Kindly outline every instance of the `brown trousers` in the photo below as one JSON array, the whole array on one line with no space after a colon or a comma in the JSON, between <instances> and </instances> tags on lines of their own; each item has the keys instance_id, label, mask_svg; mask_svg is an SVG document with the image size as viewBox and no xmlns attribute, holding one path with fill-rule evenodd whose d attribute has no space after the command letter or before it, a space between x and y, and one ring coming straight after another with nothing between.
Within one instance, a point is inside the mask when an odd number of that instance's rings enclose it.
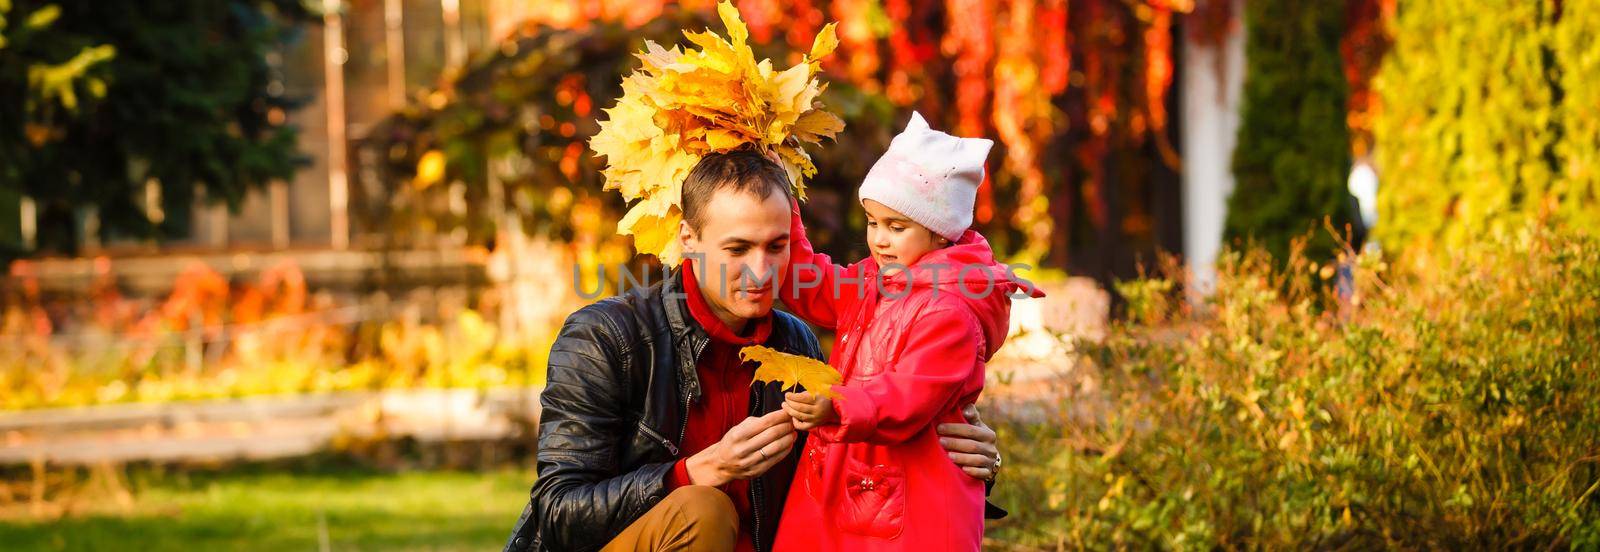
<instances>
[{"instance_id":1,"label":"brown trousers","mask_svg":"<svg viewBox=\"0 0 1600 552\"><path fill-rule=\"evenodd\" d=\"M731 499L723 492L713 487L691 485L677 488L624 530L603 548L602 552L729 552L734 550L738 536L740 520Z\"/></svg>"}]
</instances>

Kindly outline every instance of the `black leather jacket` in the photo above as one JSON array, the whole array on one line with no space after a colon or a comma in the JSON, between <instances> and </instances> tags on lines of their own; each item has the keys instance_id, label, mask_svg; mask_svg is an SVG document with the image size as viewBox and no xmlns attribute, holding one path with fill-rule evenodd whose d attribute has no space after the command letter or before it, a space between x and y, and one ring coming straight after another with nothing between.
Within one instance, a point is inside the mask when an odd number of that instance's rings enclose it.
<instances>
[{"instance_id":1,"label":"black leather jacket","mask_svg":"<svg viewBox=\"0 0 1600 552\"><path fill-rule=\"evenodd\" d=\"M550 351L546 386L543 392L537 459L538 480L505 548L506 552L539 551L581 552L599 549L667 495L665 480L678 456L689 406L702 396L695 364L710 339L702 327L691 319L678 270L665 281L584 307L568 317ZM770 551L803 440L803 434L786 459L749 484L755 550ZM772 330L765 345L780 351L823 359L816 336L797 318L774 309ZM750 415L758 416L780 408L783 398L779 383L751 386Z\"/></svg>"}]
</instances>

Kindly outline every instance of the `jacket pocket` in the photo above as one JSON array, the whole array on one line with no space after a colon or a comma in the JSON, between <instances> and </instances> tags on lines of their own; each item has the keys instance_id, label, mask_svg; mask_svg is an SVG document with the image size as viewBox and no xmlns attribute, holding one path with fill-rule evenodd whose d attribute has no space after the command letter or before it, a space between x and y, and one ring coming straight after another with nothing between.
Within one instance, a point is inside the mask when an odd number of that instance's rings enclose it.
<instances>
[{"instance_id":1,"label":"jacket pocket","mask_svg":"<svg viewBox=\"0 0 1600 552\"><path fill-rule=\"evenodd\" d=\"M869 465L855 458L847 458L845 466L844 494L840 506L840 527L842 531L883 539L895 539L901 534L904 526L906 491L906 478L902 468L880 464Z\"/></svg>"},{"instance_id":2,"label":"jacket pocket","mask_svg":"<svg viewBox=\"0 0 1600 552\"><path fill-rule=\"evenodd\" d=\"M825 503L827 491L823 475L827 456L826 451L827 447L818 436L813 435L808 438L798 476L803 482L806 491L811 498L820 503Z\"/></svg>"},{"instance_id":3,"label":"jacket pocket","mask_svg":"<svg viewBox=\"0 0 1600 552\"><path fill-rule=\"evenodd\" d=\"M659 446L667 451L672 457L678 457L680 450L676 444L650 427L642 418L637 425L643 437L649 442Z\"/></svg>"}]
</instances>

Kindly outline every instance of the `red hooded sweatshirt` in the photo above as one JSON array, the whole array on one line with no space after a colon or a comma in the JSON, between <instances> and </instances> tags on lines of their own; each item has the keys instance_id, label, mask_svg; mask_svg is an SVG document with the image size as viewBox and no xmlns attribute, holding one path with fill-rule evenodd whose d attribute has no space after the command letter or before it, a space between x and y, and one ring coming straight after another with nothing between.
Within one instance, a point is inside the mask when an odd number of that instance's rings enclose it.
<instances>
[{"instance_id":1,"label":"red hooded sweatshirt","mask_svg":"<svg viewBox=\"0 0 1600 552\"><path fill-rule=\"evenodd\" d=\"M680 458L665 480L669 490L691 484L686 463L687 458L720 441L726 432L749 416L750 385L754 372L753 366L741 360L738 352L742 347L764 343L771 332L772 316L765 316L748 322L742 335L734 330L715 315L700 289L692 263L687 259L682 262L683 284L687 304L692 317L706 332L710 340L698 360L696 367L703 394L689 409L684 436L680 445ZM751 513L748 481L736 479L721 488L733 501L740 518L740 533L735 547L736 552L752 552L754 548L751 533Z\"/></svg>"},{"instance_id":2,"label":"red hooded sweatshirt","mask_svg":"<svg viewBox=\"0 0 1600 552\"><path fill-rule=\"evenodd\" d=\"M1036 287L1010 276L1006 266L997 263L985 238L970 229L949 246L931 252L893 276L881 277L876 261L870 258L845 267L834 265L828 256L816 253L805 236L796 203L791 224L791 268L779 295L792 312L816 325L837 330L838 337L830 362L844 377L833 403L840 420L810 432L779 526L775 550L857 550L930 552L979 550L983 532L984 484L961 471L949 458L934 429L940 423L966 423L960 410L977 400L984 383L986 364L1007 337L1011 295L1043 297Z\"/></svg>"}]
</instances>

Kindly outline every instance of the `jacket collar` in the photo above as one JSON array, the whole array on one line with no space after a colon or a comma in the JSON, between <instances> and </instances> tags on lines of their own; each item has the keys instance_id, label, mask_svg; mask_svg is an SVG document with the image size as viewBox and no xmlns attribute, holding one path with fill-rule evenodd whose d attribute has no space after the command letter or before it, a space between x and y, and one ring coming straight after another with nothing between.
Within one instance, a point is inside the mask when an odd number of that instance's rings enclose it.
<instances>
[{"instance_id":1,"label":"jacket collar","mask_svg":"<svg viewBox=\"0 0 1600 552\"><path fill-rule=\"evenodd\" d=\"M709 335L693 319L687 304L687 295L684 290L683 269L681 265L672 271L671 276L663 282L662 302L670 328L677 364L681 392L685 400L691 403L698 399L701 393L701 389L696 368L699 354L710 341Z\"/></svg>"}]
</instances>

